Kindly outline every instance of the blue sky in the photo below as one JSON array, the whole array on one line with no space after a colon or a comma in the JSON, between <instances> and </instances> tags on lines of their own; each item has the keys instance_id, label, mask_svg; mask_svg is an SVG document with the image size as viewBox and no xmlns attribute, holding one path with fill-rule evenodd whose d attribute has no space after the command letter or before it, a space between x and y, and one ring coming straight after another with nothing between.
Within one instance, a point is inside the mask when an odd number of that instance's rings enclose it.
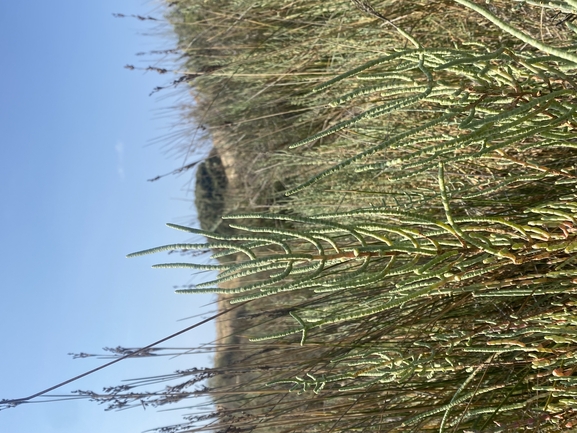
<instances>
[{"instance_id":1,"label":"blue sky","mask_svg":"<svg viewBox=\"0 0 577 433\"><path fill-rule=\"evenodd\" d=\"M169 141L150 142L171 132L179 113L167 109L177 97L186 98L185 89L148 96L153 87L169 84L171 77L123 69L125 63L143 67L153 64L154 56L135 56L137 52L174 47L166 26L130 19L113 18L112 13L162 16L156 4L132 0L50 1L21 0L0 2L0 44L3 59L0 114L1 222L0 283L2 298L0 309L3 355L0 359L0 399L24 397L106 362L95 358L72 360L68 352L102 353L102 346L141 347L193 323L177 320L211 310L212 296L185 296L173 294L173 286L195 281L189 272L150 269L152 264L165 261L166 256L125 259L127 253L167 243L189 241L186 234L164 227L165 222L188 224L194 221L193 197L185 187L190 175L165 178L152 184L146 180L179 167L184 159L166 152ZM179 421L182 413L137 409L106 413L102 407L84 400L58 403L28 404L0 412L0 430L7 433L138 432ZM57 391L62 394L77 389L100 391L103 386L116 385L123 379L169 373L177 369L211 364L208 354L167 360L127 360ZM213 324L208 324L166 345L175 346L194 346L214 340Z\"/></svg>"}]
</instances>

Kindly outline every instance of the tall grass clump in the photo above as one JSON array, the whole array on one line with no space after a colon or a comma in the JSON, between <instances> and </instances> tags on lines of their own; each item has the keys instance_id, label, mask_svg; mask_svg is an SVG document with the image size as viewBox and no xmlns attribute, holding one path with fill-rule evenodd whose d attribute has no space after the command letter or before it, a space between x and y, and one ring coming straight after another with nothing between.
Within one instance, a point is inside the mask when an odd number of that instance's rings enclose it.
<instances>
[{"instance_id":1,"label":"tall grass clump","mask_svg":"<svg viewBox=\"0 0 577 433\"><path fill-rule=\"evenodd\" d=\"M168 17L174 25L199 104L191 116L206 125L219 152L233 155L240 173L235 192L243 198L227 208L227 233L169 225L196 238L198 242L167 245L129 255L212 249L216 264L166 263L155 267L219 271L216 280L178 290L179 294L214 293L242 308L232 324L238 340L213 347L216 352L226 350L231 356L170 391L174 401L210 394L218 409L189 417L187 423L160 431L278 432L425 431L456 432L563 431L577 426L577 294L577 190L576 149L577 66L574 17L577 7L574 1L422 1L257 2L245 0L200 3L178 0ZM109 394L126 404L144 400L164 404L167 397L114 390ZM207 386L191 389L207 378Z\"/></svg>"},{"instance_id":2,"label":"tall grass clump","mask_svg":"<svg viewBox=\"0 0 577 433\"><path fill-rule=\"evenodd\" d=\"M251 0L196 3L185 1L175 2L168 16L176 31L185 62L183 73L191 80L197 105L190 113L206 130L221 153L229 153L244 168L235 172L240 179L233 195L244 198L229 209L264 210L272 204L276 208L317 208L320 212L342 207L353 201L361 200L365 206L373 203L375 194L387 193L372 181L376 172L361 174L356 171L343 173L334 182L311 188L288 201L276 199L279 184L290 189L299 185L310 172L330 167L331 161L342 161L378 144L400 126L420 125L430 107L419 105L444 98L452 90L439 88L446 79L454 92L462 89L462 96L469 94L467 86L491 85L493 92L506 92L499 102L494 98L486 104L513 102L517 96L504 75L511 61L520 69L526 68L507 57L511 52L529 56L549 55L495 26L476 12L455 2L437 1L372 1L373 9L386 14L393 25L361 11L349 0L330 2L297 1L293 2L271 1L262 4ZM552 47L569 46L573 39L570 19L559 25L567 16L568 7L535 7L526 2L494 1L488 6L500 19ZM377 106L378 99L391 100L396 96L399 103L404 95L413 98L412 105L397 108L394 117L389 111L385 124L383 108L365 114L379 116L373 122L353 123L315 141L321 155L307 145L297 153L289 151L290 146L318 132L353 118ZM418 54L408 52L404 59L398 51L416 49L415 42L425 50L446 51L425 53L424 65L440 82L425 102L416 94L426 91L426 77L418 67ZM312 91L330 78L388 56L396 56L384 65L375 64L368 74L359 74L322 92ZM483 71L493 77L489 83L467 72L466 56L486 56L486 63L501 71ZM376 88L373 92L348 95L362 87ZM457 66L434 69L460 58ZM535 73L518 70L520 80ZM407 31L404 36L394 27L398 25ZM460 106L469 111L472 100ZM389 199L399 198L395 192L389 192ZM370 75L389 74L379 79Z\"/></svg>"},{"instance_id":3,"label":"tall grass clump","mask_svg":"<svg viewBox=\"0 0 577 433\"><path fill-rule=\"evenodd\" d=\"M230 264L214 265L221 271L218 280L178 291L182 293L216 292L234 295L233 303L276 297L275 308L264 310L253 328L253 342L273 341L270 351L286 346L291 363L279 370L278 366L248 383L243 392L257 400L258 393L271 389L266 407L272 411L302 410L305 403L314 407L314 427L323 432L335 425L341 431L359 428L422 429L485 428L490 425L527 427L534 424L555 425L569 422L574 404L570 382L577 363L574 353L575 272L571 263L577 242L571 220L577 202L574 197L530 208L518 216L461 216L449 201L443 164L439 165L437 178L442 211L410 213L383 207L305 217L258 214L235 217L269 219L285 224L285 229L230 225L248 233L204 244L175 244L144 251L135 255L171 250L214 248L217 258L235 253L244 257ZM253 275L253 283L230 289L218 288L220 282ZM303 394L300 405L280 394L279 401L269 401L283 388ZM186 263L167 263L156 267L203 269L207 266ZM282 427L301 432L312 427L284 420ZM212 238L212 234L178 226L172 227ZM242 402L257 413L263 406ZM223 406L232 396L225 393L224 399ZM267 424L253 427L269 429Z\"/></svg>"}]
</instances>

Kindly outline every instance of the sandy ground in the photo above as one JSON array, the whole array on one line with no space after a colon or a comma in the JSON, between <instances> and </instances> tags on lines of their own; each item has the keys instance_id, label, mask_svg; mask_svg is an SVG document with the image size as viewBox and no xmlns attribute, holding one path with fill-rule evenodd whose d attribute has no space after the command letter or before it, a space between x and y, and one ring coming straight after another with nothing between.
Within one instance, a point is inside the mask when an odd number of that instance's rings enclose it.
<instances>
[{"instance_id":1,"label":"sandy ground","mask_svg":"<svg viewBox=\"0 0 577 433\"><path fill-rule=\"evenodd\" d=\"M238 191L240 181L237 170L235 166L235 155L230 146L223 145L224 140L218 138L218 134L213 134L213 145L218 152L223 164L228 181L226 202L227 204L226 214L236 207L235 202L235 191ZM229 347L240 343L241 338L234 335L235 331L234 326L238 315L241 309L237 309L216 319L216 344L224 346L215 353L215 366L225 365L227 356L224 347ZM233 306L228 302L232 295L225 295L219 294L217 299L218 311L220 312ZM238 281L230 281L219 284L221 288L233 288L238 286Z\"/></svg>"}]
</instances>

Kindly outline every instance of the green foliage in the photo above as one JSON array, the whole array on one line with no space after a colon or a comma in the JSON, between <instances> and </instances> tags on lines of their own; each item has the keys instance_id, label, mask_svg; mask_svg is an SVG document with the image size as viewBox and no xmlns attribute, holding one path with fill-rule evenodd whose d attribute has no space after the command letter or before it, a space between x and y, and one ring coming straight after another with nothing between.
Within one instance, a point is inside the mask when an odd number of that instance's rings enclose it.
<instances>
[{"instance_id":1,"label":"green foliage","mask_svg":"<svg viewBox=\"0 0 577 433\"><path fill-rule=\"evenodd\" d=\"M243 173L240 183L249 185L242 211L223 217L234 233L170 226L210 240L157 247L134 255L210 248L221 264L168 263L157 266L220 271L216 280L177 291L181 294L215 292L244 307L235 324L238 334L251 338L228 348L236 354L227 365L215 365L206 394L213 396L219 412L207 415L204 426L183 425L180 431L412 431L558 431L576 424L577 316L575 253L577 246L576 64L573 25L551 26L544 33L539 15L577 13L575 2L488 2L486 9L471 1L374 2L402 31L379 20L377 27L348 2L272 1L180 2L169 17L175 26L199 100L196 119L207 124L219 150L232 148ZM265 190L280 181L292 199L271 205ZM271 207L267 213L256 212L260 206Z\"/></svg>"},{"instance_id":2,"label":"green foliage","mask_svg":"<svg viewBox=\"0 0 577 433\"><path fill-rule=\"evenodd\" d=\"M288 314L266 327L282 330L271 335L253 337L253 341L279 339L289 346L298 333L301 346L310 344L327 351L337 343L340 356L321 355L313 368L307 358L306 370L290 379L269 379L268 386L278 387L287 384L300 392L318 394L325 404L342 393L370 389L370 398L392 396L393 405L367 418L370 425L394 407L397 421L388 420L386 426L400 428L425 423L472 426L493 418L501 424L511 424L522 418L519 414L556 414L562 393L539 396L543 386L557 386L560 374L577 368L573 345L577 338L574 323L575 272L570 266L576 238L572 220L577 204L577 195L507 216L465 217L451 205L446 188L442 163L437 173L442 212L423 208L417 213L395 211L383 206L309 217L263 214L244 214L226 218L258 218L291 224L281 229L232 225L248 234L229 238L236 246L215 242L211 248L228 255L242 250L247 258L221 267L219 279L195 289L179 290L183 293L213 291L235 295L232 302L243 302L290 292L302 292L302 296L286 298ZM228 279L252 275L255 282L230 289L204 288ZM195 247L178 244L144 252ZM360 396L354 408L360 410L366 406ZM567 187L567 192L575 190L576 182ZM435 407L422 412L418 407ZM480 371L484 374L471 384ZM172 266L190 267L188 263Z\"/></svg>"},{"instance_id":3,"label":"green foliage","mask_svg":"<svg viewBox=\"0 0 577 433\"><path fill-rule=\"evenodd\" d=\"M201 162L198 166L196 174L195 202L200 224L203 229L211 232L221 228L221 218L224 212L226 191L228 185L228 181L222 161L217 152L213 149L205 161Z\"/></svg>"}]
</instances>

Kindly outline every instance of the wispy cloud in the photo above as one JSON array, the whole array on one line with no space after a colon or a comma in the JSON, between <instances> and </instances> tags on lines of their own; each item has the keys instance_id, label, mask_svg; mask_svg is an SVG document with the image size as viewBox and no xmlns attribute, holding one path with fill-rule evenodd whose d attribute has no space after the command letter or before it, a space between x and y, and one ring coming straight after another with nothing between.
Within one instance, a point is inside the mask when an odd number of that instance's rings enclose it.
<instances>
[{"instance_id":1,"label":"wispy cloud","mask_svg":"<svg viewBox=\"0 0 577 433\"><path fill-rule=\"evenodd\" d=\"M117 156L117 172L121 180L124 180L125 176L123 161L124 157L124 143L120 140L116 142L115 149Z\"/></svg>"}]
</instances>

